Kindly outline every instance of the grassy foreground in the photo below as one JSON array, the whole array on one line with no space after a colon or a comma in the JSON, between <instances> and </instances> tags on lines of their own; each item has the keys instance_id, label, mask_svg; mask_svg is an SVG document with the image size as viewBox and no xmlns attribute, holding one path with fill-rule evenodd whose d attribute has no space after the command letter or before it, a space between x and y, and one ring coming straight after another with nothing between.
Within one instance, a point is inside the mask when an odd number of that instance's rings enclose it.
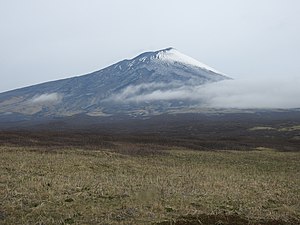
<instances>
[{"instance_id":1,"label":"grassy foreground","mask_svg":"<svg viewBox=\"0 0 300 225\"><path fill-rule=\"evenodd\" d=\"M212 224L242 224L244 220L249 224L300 224L300 152L278 152L261 149L260 151L246 152L223 151L217 152L203 152L179 150L168 151L162 154L143 156L126 155L107 151L89 151L80 149L48 151L43 151L37 148L5 147L0 147L0 224L151 224L155 223L166 224L209 224L200 221L205 220L204 215L218 215ZM236 222L227 220L235 217Z\"/></svg>"}]
</instances>

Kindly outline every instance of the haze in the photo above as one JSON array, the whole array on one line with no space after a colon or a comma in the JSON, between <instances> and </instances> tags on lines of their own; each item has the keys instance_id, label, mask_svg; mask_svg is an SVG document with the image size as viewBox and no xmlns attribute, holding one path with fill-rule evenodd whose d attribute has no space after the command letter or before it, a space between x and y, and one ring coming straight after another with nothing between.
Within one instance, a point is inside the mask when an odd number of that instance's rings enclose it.
<instances>
[{"instance_id":1,"label":"haze","mask_svg":"<svg viewBox=\"0 0 300 225\"><path fill-rule=\"evenodd\" d=\"M252 102L259 98L263 99L261 105L275 101L271 106L300 107L295 100L299 97L300 55L300 2L296 0L251 0L244 1L232 0L224 1L220 0L208 1L191 0L185 1L164 0L140 1L136 0L86 1L67 0L39 1L30 0L26 1L0 1L0 79L0 92L52 80L75 76L98 70L126 58L131 58L145 51L161 49L171 46L188 55L234 78L236 83L231 83L230 87L239 87L240 92L231 94L229 86L217 88L221 96L238 96L245 95L244 91L252 93ZM288 104L292 95L294 99L292 104ZM275 102L280 98L281 103Z\"/></svg>"}]
</instances>

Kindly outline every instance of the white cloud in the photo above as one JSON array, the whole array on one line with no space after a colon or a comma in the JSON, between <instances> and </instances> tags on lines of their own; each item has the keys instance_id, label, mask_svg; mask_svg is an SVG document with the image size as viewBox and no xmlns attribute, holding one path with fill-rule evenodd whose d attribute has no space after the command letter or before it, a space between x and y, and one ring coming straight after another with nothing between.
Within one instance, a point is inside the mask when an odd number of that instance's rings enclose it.
<instances>
[{"instance_id":1,"label":"white cloud","mask_svg":"<svg viewBox=\"0 0 300 225\"><path fill-rule=\"evenodd\" d=\"M206 99L208 105L212 107L219 107L242 108L295 108L300 107L300 78L291 78L286 80L278 79L245 79L225 81L208 85L206 86L200 91Z\"/></svg>"},{"instance_id":2,"label":"white cloud","mask_svg":"<svg viewBox=\"0 0 300 225\"><path fill-rule=\"evenodd\" d=\"M107 99L107 100L111 101L110 100L122 102L122 101L129 102L136 102L150 100L159 100L163 99L167 100L168 98L166 95L168 91L166 90L173 90L180 87L180 85L178 82L168 83L158 83L152 82L154 83L145 83L137 85L131 85L122 90L120 93L114 95ZM151 96L146 96L149 95Z\"/></svg>"},{"instance_id":3,"label":"white cloud","mask_svg":"<svg viewBox=\"0 0 300 225\"><path fill-rule=\"evenodd\" d=\"M129 86L118 94L108 99L120 102L138 102L164 100L191 100L197 102L202 106L218 108L295 108L300 107L300 78L294 78L296 77L284 80L268 79L246 79L228 80L199 86L183 85L179 86L178 83L157 83L145 84L134 86Z\"/></svg>"},{"instance_id":4,"label":"white cloud","mask_svg":"<svg viewBox=\"0 0 300 225\"><path fill-rule=\"evenodd\" d=\"M59 102L62 98L62 96L60 94L56 93L44 93L46 94L39 95L32 98L31 101L33 103L52 103Z\"/></svg>"}]
</instances>

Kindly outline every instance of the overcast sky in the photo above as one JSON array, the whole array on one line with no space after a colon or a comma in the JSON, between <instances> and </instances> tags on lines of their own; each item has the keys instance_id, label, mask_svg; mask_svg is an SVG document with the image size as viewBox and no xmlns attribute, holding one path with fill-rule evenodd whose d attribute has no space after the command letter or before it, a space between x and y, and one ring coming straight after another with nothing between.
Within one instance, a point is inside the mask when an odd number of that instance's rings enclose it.
<instances>
[{"instance_id":1,"label":"overcast sky","mask_svg":"<svg viewBox=\"0 0 300 225\"><path fill-rule=\"evenodd\" d=\"M270 78L279 80L298 79L300 75L300 0L162 0L143 1L139 0L32 0L0 0L0 92L42 82L83 74L100 69L123 59L133 57L144 51L155 50L172 46L184 53L236 79L262 78L266 80Z\"/></svg>"}]
</instances>

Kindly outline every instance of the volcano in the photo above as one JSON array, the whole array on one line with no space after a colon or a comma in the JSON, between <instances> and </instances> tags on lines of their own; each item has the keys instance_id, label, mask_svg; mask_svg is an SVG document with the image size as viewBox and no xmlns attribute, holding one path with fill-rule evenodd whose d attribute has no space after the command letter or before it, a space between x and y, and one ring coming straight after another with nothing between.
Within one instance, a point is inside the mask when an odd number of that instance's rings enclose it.
<instances>
[{"instance_id":1,"label":"volcano","mask_svg":"<svg viewBox=\"0 0 300 225\"><path fill-rule=\"evenodd\" d=\"M95 72L85 75L54 81L44 83L6 92L0 94L0 116L19 115L24 115L38 117L47 117L51 116L60 117L82 114L93 116L105 116L115 114L161 114L171 110L192 107L196 106L201 108L201 101L191 98L194 89L203 85L228 79L230 78L214 69L184 54L173 48L168 48L162 50L143 53L132 59L127 59ZM189 95L185 94L185 90L189 90Z\"/></svg>"}]
</instances>

